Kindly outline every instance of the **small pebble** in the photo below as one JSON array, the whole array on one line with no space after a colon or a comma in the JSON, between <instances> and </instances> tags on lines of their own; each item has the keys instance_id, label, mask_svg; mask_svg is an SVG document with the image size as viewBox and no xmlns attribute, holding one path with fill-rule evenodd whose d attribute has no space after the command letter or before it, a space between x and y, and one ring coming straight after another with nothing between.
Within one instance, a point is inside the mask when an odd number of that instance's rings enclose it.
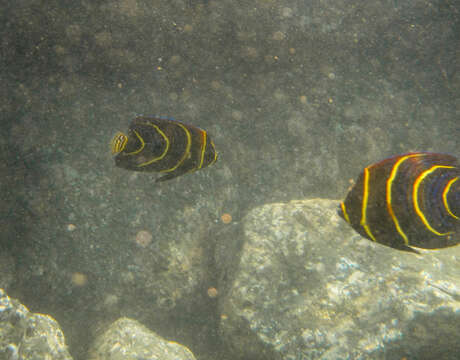
<instances>
[{"instance_id":1,"label":"small pebble","mask_svg":"<svg viewBox=\"0 0 460 360\"><path fill-rule=\"evenodd\" d=\"M232 217L229 213L225 213L221 215L221 220L224 224L228 224L232 222Z\"/></svg>"},{"instance_id":2,"label":"small pebble","mask_svg":"<svg viewBox=\"0 0 460 360\"><path fill-rule=\"evenodd\" d=\"M153 236L152 235L151 233L145 230L140 230L136 235L135 241L138 246L145 248L149 246L152 241Z\"/></svg>"},{"instance_id":3,"label":"small pebble","mask_svg":"<svg viewBox=\"0 0 460 360\"><path fill-rule=\"evenodd\" d=\"M74 286L81 287L85 286L87 284L88 280L87 276L85 274L78 272L74 272L71 277L71 281Z\"/></svg>"},{"instance_id":4,"label":"small pebble","mask_svg":"<svg viewBox=\"0 0 460 360\"><path fill-rule=\"evenodd\" d=\"M218 290L214 287L210 287L209 289L208 287L207 293L210 298L216 298L218 295Z\"/></svg>"}]
</instances>

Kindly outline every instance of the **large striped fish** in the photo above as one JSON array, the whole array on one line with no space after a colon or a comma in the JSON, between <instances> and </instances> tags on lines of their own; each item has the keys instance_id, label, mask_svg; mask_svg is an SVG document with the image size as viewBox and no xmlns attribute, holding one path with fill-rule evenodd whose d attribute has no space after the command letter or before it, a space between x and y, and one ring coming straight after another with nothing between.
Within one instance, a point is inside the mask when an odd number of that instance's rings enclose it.
<instances>
[{"instance_id":1,"label":"large striped fish","mask_svg":"<svg viewBox=\"0 0 460 360\"><path fill-rule=\"evenodd\" d=\"M157 179L156 182L168 180L183 174L195 171L212 164L217 160L217 154L214 143L203 129L174 120L155 117L149 117L139 116L132 121L127 134L120 132L116 134L111 143L112 154L114 154L116 166L130 170L158 172L166 175Z\"/></svg>"},{"instance_id":2,"label":"large striped fish","mask_svg":"<svg viewBox=\"0 0 460 360\"><path fill-rule=\"evenodd\" d=\"M460 243L460 168L458 159L450 155L433 153L420 152L400 155L392 157L366 167L340 206L339 213L358 233L367 238L385 245L398 249L417 252L413 247L431 249L448 247Z\"/></svg>"}]
</instances>

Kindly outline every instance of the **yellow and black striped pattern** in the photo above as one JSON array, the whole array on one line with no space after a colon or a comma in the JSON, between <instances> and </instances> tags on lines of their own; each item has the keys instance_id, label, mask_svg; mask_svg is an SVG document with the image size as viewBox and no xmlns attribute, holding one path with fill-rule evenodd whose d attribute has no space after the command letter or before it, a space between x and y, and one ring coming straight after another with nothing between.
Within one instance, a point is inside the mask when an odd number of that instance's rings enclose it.
<instances>
[{"instance_id":1,"label":"yellow and black striped pattern","mask_svg":"<svg viewBox=\"0 0 460 360\"><path fill-rule=\"evenodd\" d=\"M448 247L460 243L460 166L458 160L451 155L419 152L399 155L366 167L340 206L339 213L358 233L372 240L394 248L417 252L412 247L431 249Z\"/></svg>"},{"instance_id":2,"label":"yellow and black striped pattern","mask_svg":"<svg viewBox=\"0 0 460 360\"><path fill-rule=\"evenodd\" d=\"M217 153L213 142L205 130L173 120L153 117L137 117L132 121L127 135L120 132L116 134L111 143L112 154L114 154L116 166L131 170L157 172L166 174L155 181L165 181L186 173L195 171L212 164L217 160Z\"/></svg>"}]
</instances>

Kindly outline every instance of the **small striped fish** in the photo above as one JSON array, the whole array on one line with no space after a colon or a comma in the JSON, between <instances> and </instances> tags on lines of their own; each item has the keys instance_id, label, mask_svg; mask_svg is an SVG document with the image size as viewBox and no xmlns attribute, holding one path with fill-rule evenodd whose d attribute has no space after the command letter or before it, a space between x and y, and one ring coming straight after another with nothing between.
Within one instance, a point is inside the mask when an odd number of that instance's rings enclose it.
<instances>
[{"instance_id":1,"label":"small striped fish","mask_svg":"<svg viewBox=\"0 0 460 360\"><path fill-rule=\"evenodd\" d=\"M139 116L132 121L127 134L121 132L117 133L111 142L112 153L115 157L116 166L127 169L137 171L157 172L165 175L157 179L156 182L168 180L186 173L192 172L213 164L217 159L217 153L213 142L205 130L170 119Z\"/></svg>"}]
</instances>

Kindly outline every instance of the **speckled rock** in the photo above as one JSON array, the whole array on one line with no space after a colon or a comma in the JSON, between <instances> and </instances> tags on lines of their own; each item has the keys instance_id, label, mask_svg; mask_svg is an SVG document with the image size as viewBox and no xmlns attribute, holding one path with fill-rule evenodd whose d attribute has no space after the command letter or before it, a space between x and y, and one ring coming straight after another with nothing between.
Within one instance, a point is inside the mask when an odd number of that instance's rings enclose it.
<instances>
[{"instance_id":1,"label":"speckled rock","mask_svg":"<svg viewBox=\"0 0 460 360\"><path fill-rule=\"evenodd\" d=\"M177 343L166 340L136 321L128 318L121 318L113 323L103 334L96 339L90 352L89 360L122 360L127 359L174 360L195 360L194 355L185 347Z\"/></svg>"},{"instance_id":2,"label":"speckled rock","mask_svg":"<svg viewBox=\"0 0 460 360\"><path fill-rule=\"evenodd\" d=\"M51 317L47 315L37 314L29 312L28 309L17 301L7 296L3 289L0 289L0 359L11 360L39 360L43 359L64 360L72 360L66 346L64 336L57 322Z\"/></svg>"},{"instance_id":3,"label":"speckled rock","mask_svg":"<svg viewBox=\"0 0 460 360\"><path fill-rule=\"evenodd\" d=\"M457 359L460 352L458 337L460 326L460 296L459 247L436 251L425 251L420 255L411 254L376 244L359 236L336 214L338 201L314 199L264 205L251 211L243 221L244 241L241 251L241 261L232 269L222 269L232 281L220 305L222 333L230 346L241 359L332 359ZM225 254L225 244L221 244L220 254Z\"/></svg>"}]
</instances>

